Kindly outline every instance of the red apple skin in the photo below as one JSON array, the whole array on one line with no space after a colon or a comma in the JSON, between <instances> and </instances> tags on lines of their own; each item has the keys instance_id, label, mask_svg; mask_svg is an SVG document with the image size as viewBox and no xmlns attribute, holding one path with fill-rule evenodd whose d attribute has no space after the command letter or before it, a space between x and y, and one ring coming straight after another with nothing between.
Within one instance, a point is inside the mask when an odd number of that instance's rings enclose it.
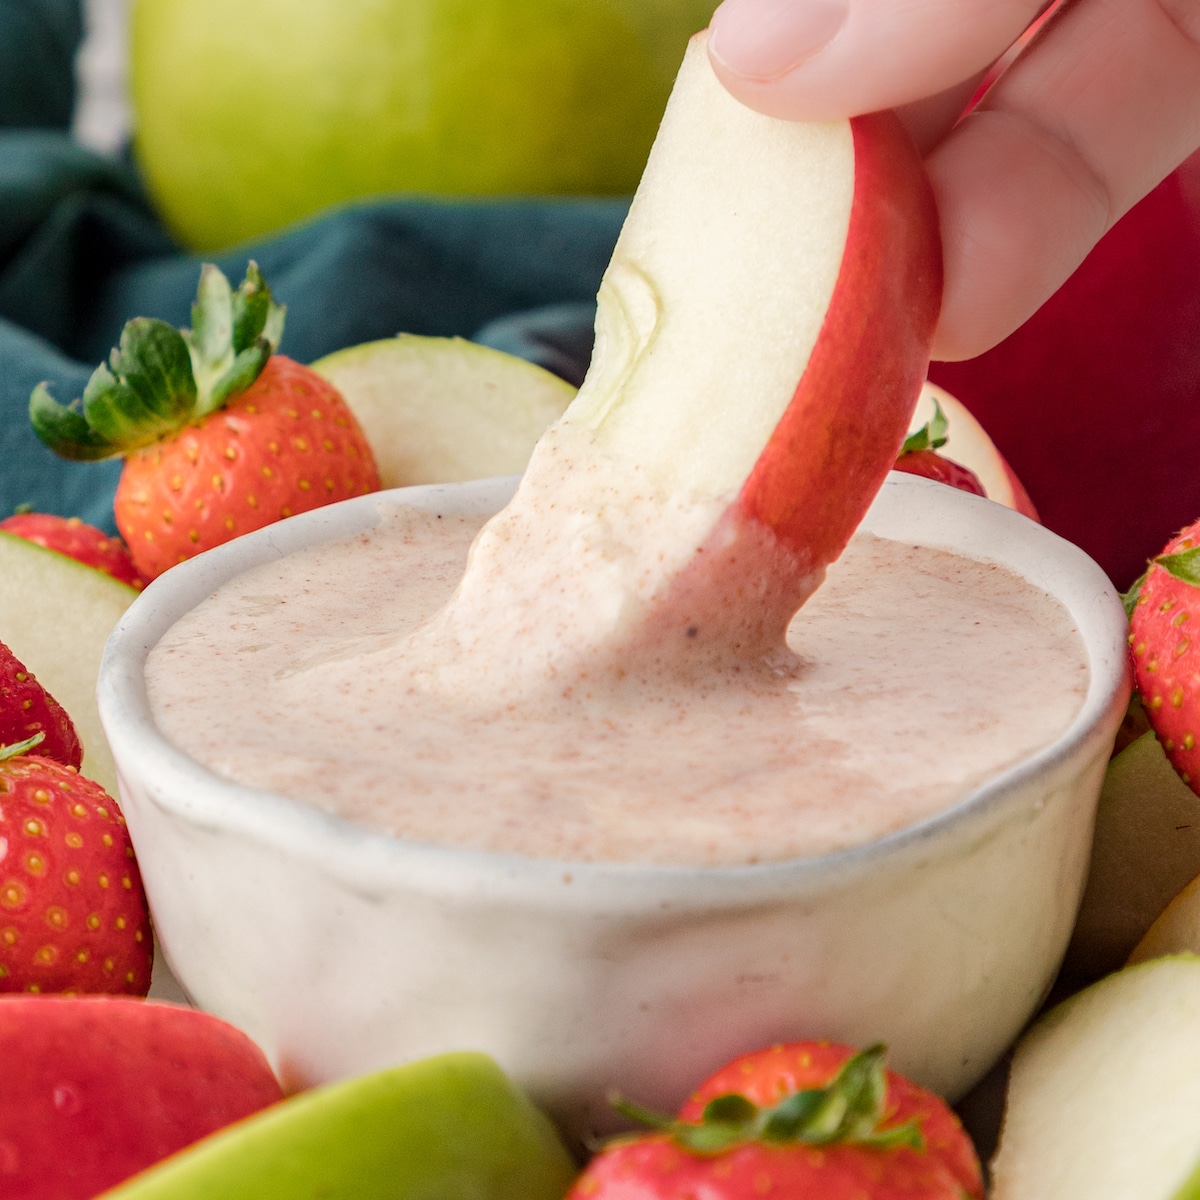
<instances>
[{"instance_id":1,"label":"red apple skin","mask_svg":"<svg viewBox=\"0 0 1200 1200\"><path fill-rule=\"evenodd\" d=\"M1002 455L998 455L1012 494L1012 507L1017 511L1037 522L1041 523L1042 519L1039 512L1021 481L1008 462Z\"/></svg>"},{"instance_id":2,"label":"red apple skin","mask_svg":"<svg viewBox=\"0 0 1200 1200\"><path fill-rule=\"evenodd\" d=\"M897 457L924 381L933 333L940 308L942 280L941 245L935 202L916 149L894 114L878 113L853 119L855 183L843 262L824 322L797 390L740 492L737 511L771 528L782 543L816 569L833 561L842 551Z\"/></svg>"},{"instance_id":3,"label":"red apple skin","mask_svg":"<svg viewBox=\"0 0 1200 1200\"><path fill-rule=\"evenodd\" d=\"M1089 552L1120 588L1128 587L1171 534L1200 515L1200 232L1200 155L1195 155L1116 224L1066 284L1022 327L988 353L962 363L932 363L930 377L958 397L979 419L1035 499L1044 524Z\"/></svg>"},{"instance_id":4,"label":"red apple skin","mask_svg":"<svg viewBox=\"0 0 1200 1200\"><path fill-rule=\"evenodd\" d=\"M242 1032L210 1015L183 1007L123 998L44 996L7 996L0 999L0 1190L5 1200L86 1200L202 1137L282 1099L282 1091L261 1051Z\"/></svg>"},{"instance_id":5,"label":"red apple skin","mask_svg":"<svg viewBox=\"0 0 1200 1200\"><path fill-rule=\"evenodd\" d=\"M641 623L633 659L652 662L674 661L674 670L706 670L710 657L720 662L731 650L741 658L767 662L784 643L787 625L849 541L901 451L924 381L941 300L941 244L935 203L918 152L894 114L880 113L852 119L855 179L843 258L820 332L792 397L739 492L690 563L669 582L653 612Z\"/></svg>"}]
</instances>

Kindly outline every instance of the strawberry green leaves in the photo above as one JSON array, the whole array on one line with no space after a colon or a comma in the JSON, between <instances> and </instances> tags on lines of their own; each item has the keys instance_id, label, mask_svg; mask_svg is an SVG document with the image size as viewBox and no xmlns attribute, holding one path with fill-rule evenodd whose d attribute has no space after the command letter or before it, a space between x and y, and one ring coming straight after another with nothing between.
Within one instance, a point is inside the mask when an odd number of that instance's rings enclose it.
<instances>
[{"instance_id":1,"label":"strawberry green leaves","mask_svg":"<svg viewBox=\"0 0 1200 1200\"><path fill-rule=\"evenodd\" d=\"M1200 586L1200 547L1193 547L1176 553L1161 555L1153 560L1154 564L1162 567L1172 576L1186 583Z\"/></svg>"},{"instance_id":2,"label":"strawberry green leaves","mask_svg":"<svg viewBox=\"0 0 1200 1200\"><path fill-rule=\"evenodd\" d=\"M1153 559L1150 565L1162 567L1168 574L1184 583L1200 587L1200 545L1170 554L1163 554ZM1148 572L1142 574L1122 597L1127 617L1131 617L1147 578Z\"/></svg>"},{"instance_id":3,"label":"strawberry green leaves","mask_svg":"<svg viewBox=\"0 0 1200 1200\"><path fill-rule=\"evenodd\" d=\"M209 263L203 267L196 301L192 309L192 329L181 332L190 353L199 394L194 415L200 417L220 408L254 381L281 339L286 309L276 304L256 264L251 261L242 285L234 293L222 271Z\"/></svg>"},{"instance_id":4,"label":"strawberry green leaves","mask_svg":"<svg viewBox=\"0 0 1200 1200\"><path fill-rule=\"evenodd\" d=\"M1131 619L1138 602L1148 574L1144 573L1136 579L1127 592L1120 594L1122 602L1127 618Z\"/></svg>"},{"instance_id":5,"label":"strawberry green leaves","mask_svg":"<svg viewBox=\"0 0 1200 1200\"><path fill-rule=\"evenodd\" d=\"M687 1122L664 1116L619 1099L614 1104L622 1113L669 1135L678 1145L698 1155L715 1155L746 1143L826 1145L849 1144L885 1149L900 1146L921 1150L925 1143L916 1121L883 1128L886 1079L884 1068L885 1047L876 1044L848 1059L828 1086L794 1091L772 1107L760 1107L744 1096L733 1092L717 1096L706 1105L700 1122Z\"/></svg>"},{"instance_id":6,"label":"strawberry green leaves","mask_svg":"<svg viewBox=\"0 0 1200 1200\"><path fill-rule=\"evenodd\" d=\"M244 280L235 293L217 267L204 265L193 313L193 329L181 331L160 320L139 317L127 323L109 359L92 373L80 403L65 407L54 400L43 383L34 389L30 402L30 420L42 441L63 458L86 461L122 456L157 441L220 408L255 381L278 344L283 329L284 308L276 304L256 264L250 263Z\"/></svg>"},{"instance_id":7,"label":"strawberry green leaves","mask_svg":"<svg viewBox=\"0 0 1200 1200\"><path fill-rule=\"evenodd\" d=\"M122 332L119 347L112 352L108 365L96 368L83 394L83 416L92 430L111 445L123 447L147 443L168 432L186 417L195 401L196 391L186 345L177 331L165 322L141 317L127 323Z\"/></svg>"},{"instance_id":8,"label":"strawberry green leaves","mask_svg":"<svg viewBox=\"0 0 1200 1200\"><path fill-rule=\"evenodd\" d=\"M941 448L948 442L949 422L939 402L933 398L934 414L930 421L906 438L900 450L900 455Z\"/></svg>"},{"instance_id":9,"label":"strawberry green leaves","mask_svg":"<svg viewBox=\"0 0 1200 1200\"><path fill-rule=\"evenodd\" d=\"M38 437L64 458L90 460L114 457L155 441L185 424L196 402L196 388L187 347L179 332L163 321L140 317L125 324L118 347L112 351L108 364L101 364L91 375L82 397L82 412L57 404L41 384L31 396L30 417Z\"/></svg>"}]
</instances>

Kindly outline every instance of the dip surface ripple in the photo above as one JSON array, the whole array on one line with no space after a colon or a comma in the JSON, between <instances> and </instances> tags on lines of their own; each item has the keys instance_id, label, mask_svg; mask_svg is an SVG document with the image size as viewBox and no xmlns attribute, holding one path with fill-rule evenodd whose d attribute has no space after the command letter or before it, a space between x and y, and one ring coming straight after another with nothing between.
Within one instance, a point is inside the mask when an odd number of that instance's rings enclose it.
<instances>
[{"instance_id":1,"label":"dip surface ripple","mask_svg":"<svg viewBox=\"0 0 1200 1200\"><path fill-rule=\"evenodd\" d=\"M455 671L437 687L414 686L413 634L451 599L481 522L398 508L374 532L291 556L236 578L178 622L151 653L146 677L154 718L170 741L221 777L292 797L371 828L413 840L561 860L737 865L816 855L865 843L947 808L992 775L1056 740L1080 710L1089 680L1085 650L1065 608L1001 565L859 533L788 629L789 654L706 664L702 673L620 671L620 685L551 677L537 694L508 698L496 687L473 688L469 670ZM490 670L501 675L507 645L537 660L537 616L501 637ZM552 558L540 533L534 557ZM546 623L548 640L570 634Z\"/></svg>"}]
</instances>

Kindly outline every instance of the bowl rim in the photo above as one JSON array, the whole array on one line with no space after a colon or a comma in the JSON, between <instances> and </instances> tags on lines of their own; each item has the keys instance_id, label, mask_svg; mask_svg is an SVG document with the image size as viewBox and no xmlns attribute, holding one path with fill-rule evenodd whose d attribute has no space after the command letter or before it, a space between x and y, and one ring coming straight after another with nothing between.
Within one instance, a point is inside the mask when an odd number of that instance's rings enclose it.
<instances>
[{"instance_id":1,"label":"bowl rim","mask_svg":"<svg viewBox=\"0 0 1200 1200\"><path fill-rule=\"evenodd\" d=\"M1090 683L1079 713L1059 738L1028 758L998 773L945 809L869 842L813 856L726 866L544 859L460 846L430 844L373 831L291 798L218 777L167 741L154 724L145 690L144 670L148 653L172 624L229 578L307 546L352 537L378 526L396 505L438 509L486 515L497 510L515 487L519 476L387 490L314 510L237 539L173 568L147 587L118 623L105 648L97 688L99 709L124 792L136 778L157 807L202 829L227 831L298 855L354 892L376 894L392 892L399 881L433 894L460 894L468 878L472 895L521 902L557 891L556 903L589 903L599 895L618 907L638 907L650 894L678 909L719 901L756 904L785 891L822 890L870 872L885 857L928 854L938 841L987 827L1041 775L1053 781L1076 764L1108 751L1128 701L1130 682L1124 609L1111 581L1084 551L1023 516L991 501L909 474L892 472L870 508L861 528L966 553L964 541L975 542L968 556L1006 565L1056 597L1070 611L1087 651ZM130 820L135 845L141 820Z\"/></svg>"}]
</instances>

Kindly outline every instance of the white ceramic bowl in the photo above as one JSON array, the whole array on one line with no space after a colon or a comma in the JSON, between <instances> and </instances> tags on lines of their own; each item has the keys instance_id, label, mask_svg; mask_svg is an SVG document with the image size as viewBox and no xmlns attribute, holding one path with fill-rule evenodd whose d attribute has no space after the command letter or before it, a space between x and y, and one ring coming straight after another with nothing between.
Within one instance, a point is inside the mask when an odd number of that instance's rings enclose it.
<instances>
[{"instance_id":1,"label":"white ceramic bowl","mask_svg":"<svg viewBox=\"0 0 1200 1200\"><path fill-rule=\"evenodd\" d=\"M488 1051L574 1134L607 1125L606 1092L613 1086L645 1103L671 1109L708 1072L738 1052L802 1036L891 1045L891 1064L951 1098L963 1092L997 1059L1044 996L1067 942L1087 867L1095 805L1109 750L1128 698L1124 615L1111 585L1083 552L1007 509L913 476L892 475L864 523L875 534L938 546L1005 564L1067 605L1086 643L1092 678L1081 714L1057 743L988 782L949 811L860 848L816 858L735 868L560 863L412 843L366 831L293 801L219 779L167 743L150 718L144 684L146 655L172 623L228 579L264 561L375 526L381 510L396 503L490 513L508 499L512 479L385 493L310 513L246 537L170 571L135 602L109 643L100 679L100 710L120 773L122 800L166 959L195 1002L242 1027L261 1044L289 1086L307 1085L457 1047Z\"/></svg>"}]
</instances>

